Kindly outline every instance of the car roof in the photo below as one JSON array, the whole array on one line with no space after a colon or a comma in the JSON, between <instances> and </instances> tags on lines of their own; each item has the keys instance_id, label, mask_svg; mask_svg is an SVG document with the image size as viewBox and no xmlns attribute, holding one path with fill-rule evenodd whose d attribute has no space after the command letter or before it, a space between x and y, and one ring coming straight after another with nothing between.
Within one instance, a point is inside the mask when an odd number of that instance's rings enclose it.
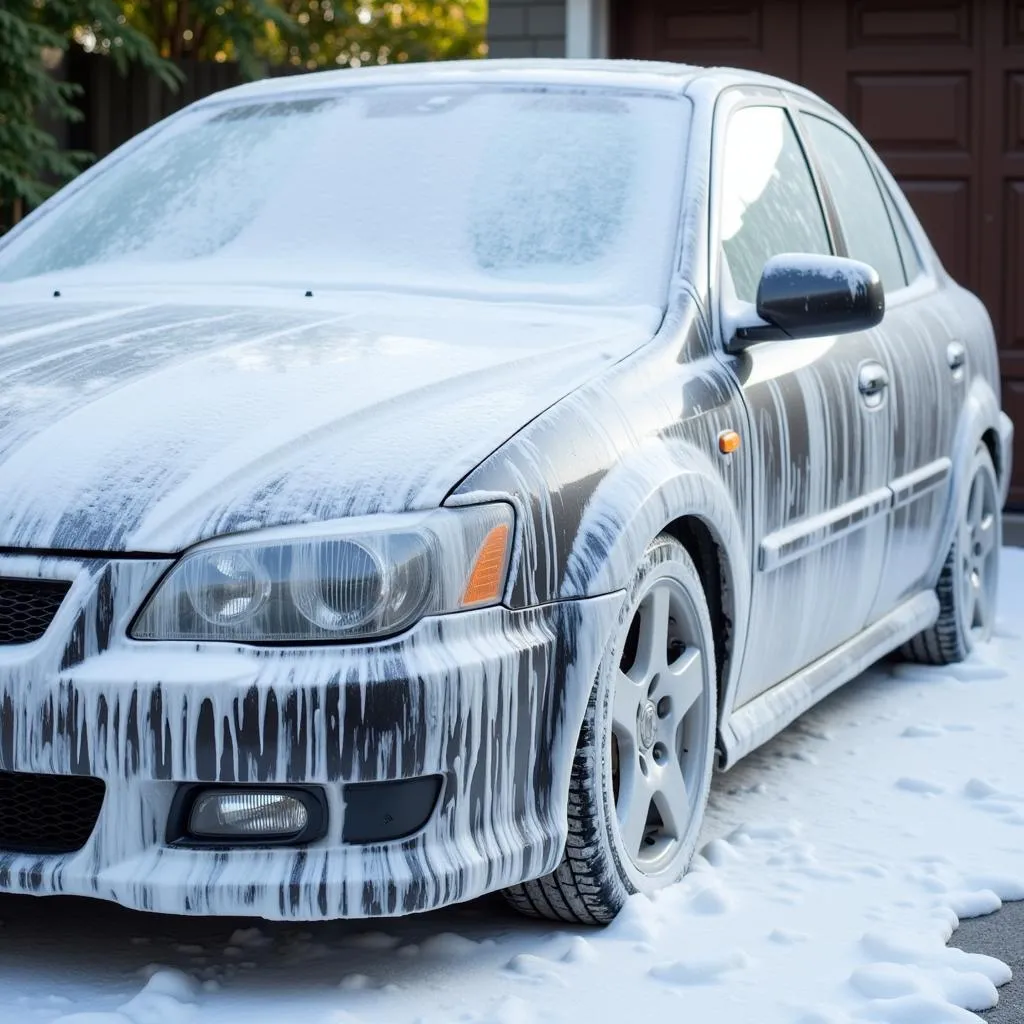
<instances>
[{"instance_id":1,"label":"car roof","mask_svg":"<svg viewBox=\"0 0 1024 1024\"><path fill-rule=\"evenodd\" d=\"M791 83L755 72L740 69L696 66L678 63L629 60L580 60L553 58L549 59L495 59L413 63L330 70L266 78L219 92L199 102L203 105L237 99L289 97L308 92L321 92L362 85L489 82L499 84L594 86L610 86L679 95L698 78L704 95L737 85L783 88L811 95Z\"/></svg>"}]
</instances>

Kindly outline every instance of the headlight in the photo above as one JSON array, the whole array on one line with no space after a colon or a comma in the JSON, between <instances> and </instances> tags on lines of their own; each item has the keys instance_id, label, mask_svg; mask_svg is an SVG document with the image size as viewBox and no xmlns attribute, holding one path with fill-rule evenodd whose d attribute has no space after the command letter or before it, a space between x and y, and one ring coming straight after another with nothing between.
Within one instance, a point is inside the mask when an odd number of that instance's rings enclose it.
<instances>
[{"instance_id":1,"label":"headlight","mask_svg":"<svg viewBox=\"0 0 1024 1024\"><path fill-rule=\"evenodd\" d=\"M376 516L299 528L282 528L206 543L185 554L153 591L131 629L133 638L147 640L212 640L257 643L298 643L368 639L397 633L424 616L498 603L503 593L512 542L513 511L509 505L497 504L388 516Z\"/></svg>"}]
</instances>

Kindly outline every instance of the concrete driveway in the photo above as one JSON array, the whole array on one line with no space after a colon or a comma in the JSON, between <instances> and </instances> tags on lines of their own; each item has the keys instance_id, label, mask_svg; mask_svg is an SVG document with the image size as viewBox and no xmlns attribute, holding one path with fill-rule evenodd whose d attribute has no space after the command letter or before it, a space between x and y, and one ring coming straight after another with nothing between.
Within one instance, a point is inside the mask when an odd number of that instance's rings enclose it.
<instances>
[{"instance_id":1,"label":"concrete driveway","mask_svg":"<svg viewBox=\"0 0 1024 1024\"><path fill-rule=\"evenodd\" d=\"M997 913L983 917L964 920L951 939L950 944L971 953L981 953L999 958L1010 966L1014 975L1013 980L999 990L1000 1002L995 1008L979 1015L992 1024L1022 1024L1024 1020L1024 902L1006 904Z\"/></svg>"}]
</instances>

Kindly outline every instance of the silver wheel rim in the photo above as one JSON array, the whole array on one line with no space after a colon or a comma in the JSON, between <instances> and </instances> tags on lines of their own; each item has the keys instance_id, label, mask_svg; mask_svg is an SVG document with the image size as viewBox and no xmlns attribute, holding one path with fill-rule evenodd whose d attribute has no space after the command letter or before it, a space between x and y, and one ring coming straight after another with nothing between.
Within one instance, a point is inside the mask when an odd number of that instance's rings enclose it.
<instances>
[{"instance_id":1,"label":"silver wheel rim","mask_svg":"<svg viewBox=\"0 0 1024 1024\"><path fill-rule=\"evenodd\" d=\"M673 579L658 578L639 602L630 623L616 674L611 712L612 778L618 831L625 852L639 872L649 876L667 872L687 844L692 823L696 820L707 764L708 743L706 670L699 616L684 588Z\"/></svg>"},{"instance_id":2,"label":"silver wheel rim","mask_svg":"<svg viewBox=\"0 0 1024 1024\"><path fill-rule=\"evenodd\" d=\"M999 515L994 481L989 473L981 469L975 476L971 484L964 521L961 528L960 571L959 575L965 630L973 636L984 635L992 630L998 569Z\"/></svg>"}]
</instances>

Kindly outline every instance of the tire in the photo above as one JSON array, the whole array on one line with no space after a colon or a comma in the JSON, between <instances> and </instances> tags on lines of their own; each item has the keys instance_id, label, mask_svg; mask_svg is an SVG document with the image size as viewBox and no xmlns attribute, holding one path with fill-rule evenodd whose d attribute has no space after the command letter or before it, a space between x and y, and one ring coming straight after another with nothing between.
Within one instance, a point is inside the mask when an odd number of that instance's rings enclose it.
<instances>
[{"instance_id":1,"label":"tire","mask_svg":"<svg viewBox=\"0 0 1024 1024\"><path fill-rule=\"evenodd\" d=\"M616 628L604 655L582 725L571 773L567 843L561 863L550 875L506 889L504 894L513 907L527 915L580 924L604 924L613 920L629 896L638 892L651 893L680 879L690 864L703 819L712 775L717 712L714 632L699 575L690 555L676 540L662 535L651 544L634 576Z\"/></svg>"},{"instance_id":2,"label":"tire","mask_svg":"<svg viewBox=\"0 0 1024 1024\"><path fill-rule=\"evenodd\" d=\"M936 623L903 646L901 653L911 661L933 665L947 665L964 660L975 647L991 638L995 619L1000 547L1002 538L998 482L991 456L984 444L980 444L974 454L958 510L956 534L942 569L936 590L940 604L940 613Z\"/></svg>"}]
</instances>

